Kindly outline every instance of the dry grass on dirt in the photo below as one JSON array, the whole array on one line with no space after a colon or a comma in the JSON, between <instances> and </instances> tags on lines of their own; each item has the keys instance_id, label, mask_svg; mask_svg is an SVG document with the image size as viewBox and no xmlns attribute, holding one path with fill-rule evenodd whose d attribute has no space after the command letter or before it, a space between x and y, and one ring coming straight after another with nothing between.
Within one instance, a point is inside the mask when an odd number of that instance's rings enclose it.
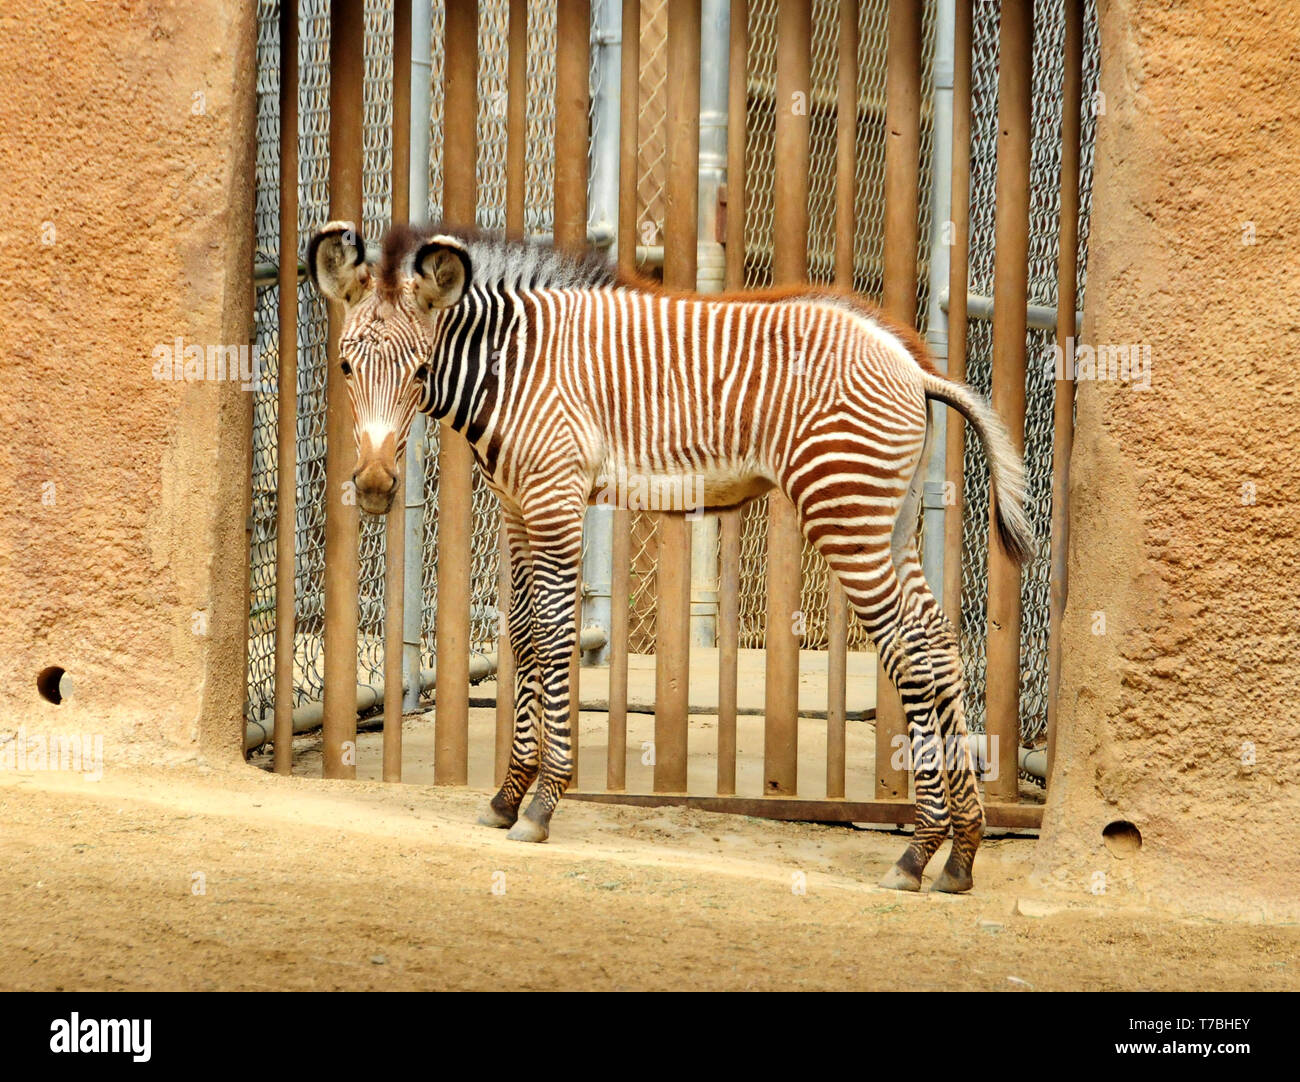
<instances>
[{"instance_id":1,"label":"dry grass on dirt","mask_svg":"<svg viewBox=\"0 0 1300 1082\"><path fill-rule=\"evenodd\" d=\"M58 774L0 774L0 988L8 989L1202 989L1295 988L1300 927L1225 924L1082 905L1035 918L1018 914L1033 841L992 838L980 856L973 896L899 895L872 885L905 845L902 836L807 824L782 824L688 811L565 804L548 845L526 848L472 822L486 795L475 791L277 778L247 767L213 770L191 767L110 770L98 784ZM792 891L795 872L806 877L806 894ZM191 892L201 874L205 894Z\"/></svg>"}]
</instances>

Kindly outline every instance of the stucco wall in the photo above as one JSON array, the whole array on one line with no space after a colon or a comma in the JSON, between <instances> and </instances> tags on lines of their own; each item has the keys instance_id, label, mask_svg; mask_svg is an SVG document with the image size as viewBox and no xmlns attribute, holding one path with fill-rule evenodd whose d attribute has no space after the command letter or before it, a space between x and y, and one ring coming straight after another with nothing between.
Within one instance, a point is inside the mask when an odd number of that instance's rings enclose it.
<instances>
[{"instance_id":1,"label":"stucco wall","mask_svg":"<svg viewBox=\"0 0 1300 1082\"><path fill-rule=\"evenodd\" d=\"M235 753L243 693L245 517L250 396L235 383L156 381L153 351L158 344L239 344L249 342L254 5L236 1L69 3L7 5L0 19L0 128L4 142L4 213L0 217L0 426L0 581L1 731L92 732L104 736L105 756ZM50 664L64 667L72 677L73 695L56 707L37 696L36 673Z\"/></svg>"},{"instance_id":2,"label":"stucco wall","mask_svg":"<svg viewBox=\"0 0 1300 1082\"><path fill-rule=\"evenodd\" d=\"M1075 893L1104 886L1106 897L1257 916L1300 914L1300 706L1300 143L1300 9L1288 4L1102 2L1103 117L1099 117L1085 341L1151 345L1151 390L1108 382L1080 383L1071 486L1070 594L1066 619L1058 754L1037 861L1039 881ZM1102 828L1118 818L1135 822L1144 840L1137 855L1120 860L1102 847Z\"/></svg>"}]
</instances>

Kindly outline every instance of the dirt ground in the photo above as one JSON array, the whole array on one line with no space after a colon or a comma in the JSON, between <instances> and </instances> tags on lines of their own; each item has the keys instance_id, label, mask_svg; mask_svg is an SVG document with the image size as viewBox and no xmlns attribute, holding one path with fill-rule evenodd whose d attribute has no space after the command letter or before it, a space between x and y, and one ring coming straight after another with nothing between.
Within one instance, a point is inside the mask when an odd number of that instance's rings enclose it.
<instances>
[{"instance_id":1,"label":"dirt ground","mask_svg":"<svg viewBox=\"0 0 1300 1082\"><path fill-rule=\"evenodd\" d=\"M1115 908L1097 898L1034 900L1024 886L1033 839L993 838L982 849L972 896L900 895L873 886L906 843L902 834L809 824L785 824L675 809L636 809L569 802L558 812L549 844L531 847L505 841L504 833L474 825L485 791L276 777L249 766L218 769L190 766L108 769L97 783L68 773L0 773L0 989L984 989L1283 989L1300 987L1300 927L1230 924Z\"/></svg>"}]
</instances>

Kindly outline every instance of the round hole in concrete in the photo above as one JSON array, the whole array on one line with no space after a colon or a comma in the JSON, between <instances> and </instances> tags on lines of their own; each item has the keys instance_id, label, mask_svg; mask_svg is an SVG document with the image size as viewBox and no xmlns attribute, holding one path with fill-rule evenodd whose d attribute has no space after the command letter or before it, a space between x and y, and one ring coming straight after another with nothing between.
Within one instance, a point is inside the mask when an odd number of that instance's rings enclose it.
<instances>
[{"instance_id":1,"label":"round hole in concrete","mask_svg":"<svg viewBox=\"0 0 1300 1082\"><path fill-rule=\"evenodd\" d=\"M1122 859L1135 853L1141 848L1142 840L1140 831L1132 822L1125 820L1116 820L1108 824L1101 832L1105 846L1113 856Z\"/></svg>"},{"instance_id":2,"label":"round hole in concrete","mask_svg":"<svg viewBox=\"0 0 1300 1082\"><path fill-rule=\"evenodd\" d=\"M65 671L61 666L50 666L40 671L37 677L37 687L40 694L45 700L56 705L61 703L65 696L65 690L63 686Z\"/></svg>"}]
</instances>

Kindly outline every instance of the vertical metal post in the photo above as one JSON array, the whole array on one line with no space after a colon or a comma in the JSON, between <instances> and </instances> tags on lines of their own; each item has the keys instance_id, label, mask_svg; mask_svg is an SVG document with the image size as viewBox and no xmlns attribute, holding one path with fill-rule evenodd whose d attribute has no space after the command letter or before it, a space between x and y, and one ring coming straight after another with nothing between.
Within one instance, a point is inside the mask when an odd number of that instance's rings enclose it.
<instances>
[{"instance_id":1,"label":"vertical metal post","mask_svg":"<svg viewBox=\"0 0 1300 1082\"><path fill-rule=\"evenodd\" d=\"M356 702L357 671L359 510L349 488L357 456L344 378L340 368L338 344L342 307L331 303L328 348L324 597L323 773L326 778L355 778ZM337 0L330 12L330 86L329 173L330 211L332 219L360 222L362 216L363 6L360 0Z\"/></svg>"},{"instance_id":2,"label":"vertical metal post","mask_svg":"<svg viewBox=\"0 0 1300 1082\"><path fill-rule=\"evenodd\" d=\"M967 305L969 253L970 150L972 39L972 0L955 0L954 25L952 117L952 160L950 210L952 226L949 260L947 329L948 333L948 376L958 380L966 379ZM955 411L947 411L945 441L947 506L944 523L944 575L942 599L944 611L960 635L963 540L964 421Z\"/></svg>"},{"instance_id":3,"label":"vertical metal post","mask_svg":"<svg viewBox=\"0 0 1300 1082\"><path fill-rule=\"evenodd\" d=\"M1080 203L1079 180L1081 129L1081 96L1083 21L1082 0L1065 0L1065 15L1060 220L1058 259L1057 345L1066 351L1076 333L1078 225ZM1062 657L1061 626L1068 595L1069 471L1074 425L1074 373L1055 383L1053 462L1048 694L1047 717L1047 779L1050 784L1057 745L1058 702Z\"/></svg>"},{"instance_id":4,"label":"vertical metal post","mask_svg":"<svg viewBox=\"0 0 1300 1082\"><path fill-rule=\"evenodd\" d=\"M858 0L841 0L839 15L837 111L836 212L835 282L842 288L853 289L855 249L856 147L858 91ZM835 573L828 573L827 653L828 677L826 792L828 800L845 797L846 757L846 721L847 643L849 620L847 596Z\"/></svg>"},{"instance_id":5,"label":"vertical metal post","mask_svg":"<svg viewBox=\"0 0 1300 1082\"><path fill-rule=\"evenodd\" d=\"M592 37L595 48L593 67L597 91L592 101L590 203L587 214L588 233L616 236L619 207L621 56L622 13L620 0L608 0L598 6ZM612 533L615 508L606 504L587 508L584 519L582 626L600 628L606 632L606 645L583 656L584 665L603 665L610 659L612 620Z\"/></svg>"},{"instance_id":6,"label":"vertical metal post","mask_svg":"<svg viewBox=\"0 0 1300 1082\"><path fill-rule=\"evenodd\" d=\"M1032 46L1032 0L1006 0L1002 8L999 47L998 111L992 381L992 405L1007 426L1017 449L1022 449L1026 394L1026 327L1028 292L1028 237L1030 186ZM996 541L991 508L988 556L988 610L986 700L990 762L996 762L996 775L985 782L988 801L1015 801L1018 791L1019 699L1021 618L1021 570Z\"/></svg>"},{"instance_id":7,"label":"vertical metal post","mask_svg":"<svg viewBox=\"0 0 1300 1082\"><path fill-rule=\"evenodd\" d=\"M919 192L921 26L920 6L909 0L890 0L887 72L884 239L883 246L883 306L887 314L909 326L915 322ZM909 793L907 772L895 763L895 752L906 740L906 720L898 692L877 661L876 751L876 799L905 799Z\"/></svg>"},{"instance_id":8,"label":"vertical metal post","mask_svg":"<svg viewBox=\"0 0 1300 1082\"><path fill-rule=\"evenodd\" d=\"M665 132L668 159L665 193L665 286L688 290L695 288L697 260L701 18L700 0L668 0L666 113ZM658 518L658 536L656 644L655 747L654 791L659 792L686 792L687 778L691 556L689 522L680 514L661 514Z\"/></svg>"},{"instance_id":9,"label":"vertical metal post","mask_svg":"<svg viewBox=\"0 0 1300 1082\"><path fill-rule=\"evenodd\" d=\"M279 21L281 60L280 109L280 217L278 313L277 456L276 622L274 672L274 772L288 775L292 769L292 720L295 663L297 410L298 200L298 49L296 5L282 4Z\"/></svg>"},{"instance_id":10,"label":"vertical metal post","mask_svg":"<svg viewBox=\"0 0 1300 1082\"><path fill-rule=\"evenodd\" d=\"M439 529L437 563L438 601L436 616L436 673L435 784L466 784L468 771L468 718L472 489L472 457L468 441L448 431L440 442L439 475ZM446 157L444 177L444 207L450 223L473 227L476 218L477 16L475 4L448 4L445 17L445 142L458 151Z\"/></svg>"},{"instance_id":11,"label":"vertical metal post","mask_svg":"<svg viewBox=\"0 0 1300 1082\"><path fill-rule=\"evenodd\" d=\"M385 641L384 668L385 678L382 776L385 781L401 781L403 693L404 611L404 570L405 512L390 512L385 521ZM392 185L392 223L405 222L409 215L409 194L411 54L411 0L394 0L393 105L391 181ZM405 458L405 454L398 463L400 485L405 489Z\"/></svg>"},{"instance_id":12,"label":"vertical metal post","mask_svg":"<svg viewBox=\"0 0 1300 1082\"><path fill-rule=\"evenodd\" d=\"M740 548L741 510L723 511L719 523L720 562L718 623L719 689L717 794L732 795L736 790L736 736L738 677ZM725 284L728 289L739 289L743 283L744 267L745 163L744 159L747 112L747 76L748 31L747 0L731 0L729 34L728 115L727 136L727 192L725 234Z\"/></svg>"},{"instance_id":13,"label":"vertical metal post","mask_svg":"<svg viewBox=\"0 0 1300 1082\"><path fill-rule=\"evenodd\" d=\"M764 795L792 796L797 793L799 636L795 632L795 620L801 604L801 575L802 538L793 504L775 491L768 497L766 653ZM775 152L774 201L776 210L773 279L777 285L806 281L810 153L811 43L811 0L788 0L779 5L777 15L777 65L775 111Z\"/></svg>"},{"instance_id":14,"label":"vertical metal post","mask_svg":"<svg viewBox=\"0 0 1300 1082\"><path fill-rule=\"evenodd\" d=\"M948 371L948 328L942 300L949 278L949 227L951 184L954 14L954 0L938 0L935 9L932 107L931 174L929 197L930 217L927 325L926 341L938 369ZM931 446L924 467L922 548L920 554L925 578L936 598L942 595L944 577L946 504L946 431L950 410L936 406L930 410Z\"/></svg>"},{"instance_id":15,"label":"vertical metal post","mask_svg":"<svg viewBox=\"0 0 1300 1082\"><path fill-rule=\"evenodd\" d=\"M403 681L405 685L403 709L410 713L420 709L422 663L425 476L427 445L427 420L424 414L416 414L407 441L403 506L404 532ZM421 221L428 217L431 80L432 19L429 0L411 0L411 77L409 122L408 211L414 220Z\"/></svg>"},{"instance_id":16,"label":"vertical metal post","mask_svg":"<svg viewBox=\"0 0 1300 1082\"><path fill-rule=\"evenodd\" d=\"M609 705L606 786L612 792L626 789L626 750L631 542L631 511L616 507L612 516L609 665ZM640 59L640 0L622 0L620 76L619 167L619 197L616 250L620 267L629 274L636 271L637 211L637 142Z\"/></svg>"}]
</instances>

